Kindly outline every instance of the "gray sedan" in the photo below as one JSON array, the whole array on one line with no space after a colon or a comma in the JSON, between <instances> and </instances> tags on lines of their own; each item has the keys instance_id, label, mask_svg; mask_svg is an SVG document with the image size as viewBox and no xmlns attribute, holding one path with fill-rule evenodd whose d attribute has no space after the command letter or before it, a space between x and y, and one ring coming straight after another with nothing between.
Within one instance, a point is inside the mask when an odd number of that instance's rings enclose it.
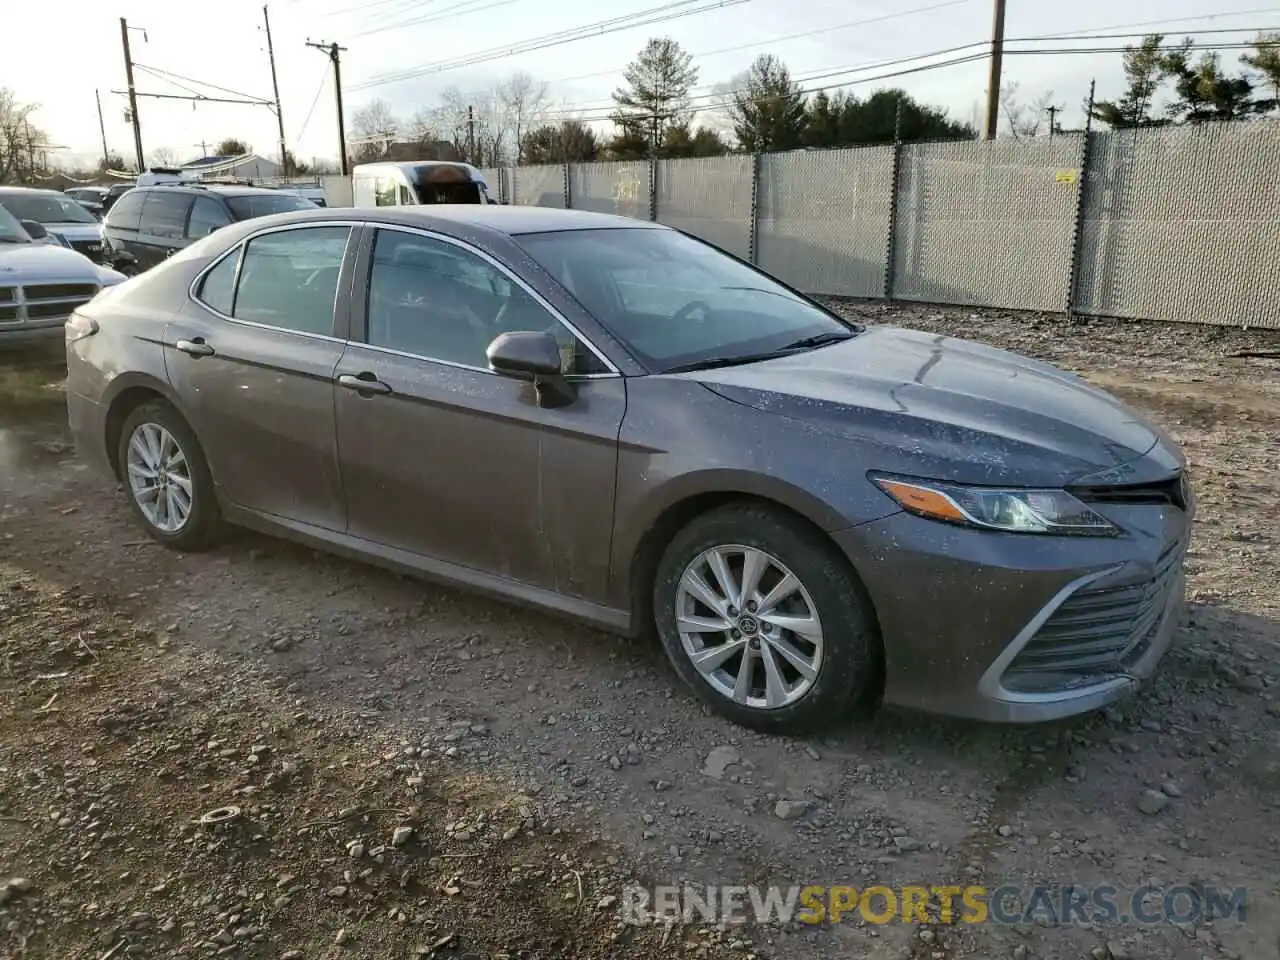
<instances>
[{"instance_id":1,"label":"gray sedan","mask_svg":"<svg viewBox=\"0 0 1280 960\"><path fill-rule=\"evenodd\" d=\"M678 674L718 712L752 728L799 733L881 701L995 721L1046 720L1097 708L1129 691L1156 668L1174 631L1193 505L1180 451L1157 427L1071 373L975 343L901 329L856 326L754 268L695 239L657 224L581 212L499 206L435 206L427 209L311 210L230 225L83 306L67 324L69 416L80 451L122 482L139 522L160 542L185 551L208 547L228 523L252 527L637 635L655 629Z\"/></svg>"}]
</instances>

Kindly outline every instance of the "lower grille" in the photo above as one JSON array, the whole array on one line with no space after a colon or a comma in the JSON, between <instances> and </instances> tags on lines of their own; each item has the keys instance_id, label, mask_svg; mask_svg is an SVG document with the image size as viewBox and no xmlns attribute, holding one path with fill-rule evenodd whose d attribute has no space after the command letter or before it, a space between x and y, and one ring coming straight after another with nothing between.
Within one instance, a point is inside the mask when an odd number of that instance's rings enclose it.
<instances>
[{"instance_id":1,"label":"lower grille","mask_svg":"<svg viewBox=\"0 0 1280 960\"><path fill-rule=\"evenodd\" d=\"M1185 539L1168 547L1159 559L1154 576L1145 582L1115 587L1079 590L1059 606L1010 664L1003 681L1007 688L1025 691L1068 688L1095 682L1105 677L1122 673L1140 659L1162 626L1170 594L1180 572L1186 548Z\"/></svg>"}]
</instances>

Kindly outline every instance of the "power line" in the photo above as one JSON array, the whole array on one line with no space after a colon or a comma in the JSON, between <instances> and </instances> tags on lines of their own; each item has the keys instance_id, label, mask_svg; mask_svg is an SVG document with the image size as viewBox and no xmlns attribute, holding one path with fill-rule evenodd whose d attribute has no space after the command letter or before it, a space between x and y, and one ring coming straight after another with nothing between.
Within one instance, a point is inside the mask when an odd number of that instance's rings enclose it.
<instances>
[{"instance_id":1,"label":"power line","mask_svg":"<svg viewBox=\"0 0 1280 960\"><path fill-rule=\"evenodd\" d=\"M955 54L989 46L988 39L915 55L853 66L824 68L819 72L793 77L794 82L800 83L852 73L898 66L930 58ZM1044 35L1006 39L1005 44L1059 41L1064 40L1099 40L1140 38L1147 35L1136 33L1100 33L1086 36L1075 34ZM1005 49L1005 53L1011 55L1062 55L1124 52L1124 47L1107 46L1074 48ZM573 107L588 110L607 108L612 101L598 98L594 100L567 103L553 109L553 113L572 112ZM1199 34L1252 33L1267 32L1275 28L1268 27L1226 28L1193 32ZM1246 49L1253 45L1247 42L1219 44L1198 44L1195 50ZM691 99L723 96L713 91L705 94L695 94ZM1177 46L1165 46L1160 49L1175 50ZM949 61L935 66L951 65Z\"/></svg>"},{"instance_id":2,"label":"power line","mask_svg":"<svg viewBox=\"0 0 1280 960\"><path fill-rule=\"evenodd\" d=\"M145 71L157 77L168 81L176 86L182 86L177 81L195 85L235 96L257 101L267 105L271 104L270 100L220 86L207 82L187 77L157 68L135 63L133 68Z\"/></svg>"},{"instance_id":3,"label":"power line","mask_svg":"<svg viewBox=\"0 0 1280 960\"><path fill-rule=\"evenodd\" d=\"M974 2L974 0L948 0L939 3L871 18L842 23L772 38L763 42L758 41L691 54L695 59L758 48L766 45L811 37L906 17L913 15ZM564 83L618 74L617 69L557 79L551 83Z\"/></svg>"},{"instance_id":4,"label":"power line","mask_svg":"<svg viewBox=\"0 0 1280 960\"><path fill-rule=\"evenodd\" d=\"M481 0L463 0L463 2L437 11L433 13L407 20L397 21L378 26L353 34L354 37L362 37L407 27L434 23L513 4L520 0L494 0L486 3Z\"/></svg>"},{"instance_id":5,"label":"power line","mask_svg":"<svg viewBox=\"0 0 1280 960\"><path fill-rule=\"evenodd\" d=\"M326 86L330 73L330 69L326 66L322 74L320 82L318 86L312 102L306 114L301 127L295 139L295 143L299 143L307 128Z\"/></svg>"},{"instance_id":6,"label":"power line","mask_svg":"<svg viewBox=\"0 0 1280 960\"><path fill-rule=\"evenodd\" d=\"M981 61L988 56L986 50L946 60L870 76L843 80L820 86L800 89L797 93L810 95L902 76ZM1068 55L1124 52L1124 48L1112 46L1083 49L1070 48L1029 50L1005 50L1005 55ZM713 98L713 102L692 105L693 110L709 110L727 107L737 101L733 94L705 94L693 99ZM1198 46L1199 50L1249 49L1252 43L1223 43ZM594 116L564 117L584 122L600 122L612 120L619 114L616 109L606 113ZM840 75L868 68L862 67L838 70L805 78L809 81ZM744 103L763 103L775 100L775 96L746 99ZM987 41L967 45L953 50L987 46ZM650 119L649 115L637 114L632 117L638 120ZM935 54L922 54L914 59L921 59ZM1175 46L1160 49L1174 50Z\"/></svg>"},{"instance_id":7,"label":"power line","mask_svg":"<svg viewBox=\"0 0 1280 960\"><path fill-rule=\"evenodd\" d=\"M667 3L630 14L545 35L507 47L494 48L461 57L380 76L353 86L352 90L362 90L399 82L433 73L437 73L500 59L522 53L526 53L648 25L663 23L717 9L740 5L751 0L673 0Z\"/></svg>"}]
</instances>

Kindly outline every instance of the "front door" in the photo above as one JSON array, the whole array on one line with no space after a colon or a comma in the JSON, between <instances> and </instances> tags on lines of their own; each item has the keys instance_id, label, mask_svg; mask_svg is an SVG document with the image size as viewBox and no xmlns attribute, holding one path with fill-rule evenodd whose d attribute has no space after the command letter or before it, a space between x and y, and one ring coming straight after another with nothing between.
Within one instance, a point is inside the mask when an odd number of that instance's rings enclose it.
<instances>
[{"instance_id":1,"label":"front door","mask_svg":"<svg viewBox=\"0 0 1280 960\"><path fill-rule=\"evenodd\" d=\"M562 409L540 408L533 386L489 372L484 351L495 336L504 331L556 329L572 373L594 369L582 364L598 363L546 307L497 263L466 246L424 233L381 228L374 235L366 304L353 304L353 341L339 364L335 411L350 534L437 560L532 585L585 596L596 593L595 572L607 562L619 429L626 404L621 378L583 379L576 402ZM590 529L560 522L572 505L560 502L567 497L586 498L578 518L588 518ZM577 476L568 482L562 470L546 471L544 459L548 454L574 460ZM556 559L566 536L579 536L578 554L566 564Z\"/></svg>"},{"instance_id":2,"label":"front door","mask_svg":"<svg viewBox=\"0 0 1280 960\"><path fill-rule=\"evenodd\" d=\"M346 344L335 336L335 314L346 310L345 298L339 295L351 227L318 225L259 234L235 249L206 274L197 290L198 300L168 325L165 338L168 376L207 454L214 478L224 498L238 506L274 518L342 532L346 524L334 433L333 376Z\"/></svg>"}]
</instances>

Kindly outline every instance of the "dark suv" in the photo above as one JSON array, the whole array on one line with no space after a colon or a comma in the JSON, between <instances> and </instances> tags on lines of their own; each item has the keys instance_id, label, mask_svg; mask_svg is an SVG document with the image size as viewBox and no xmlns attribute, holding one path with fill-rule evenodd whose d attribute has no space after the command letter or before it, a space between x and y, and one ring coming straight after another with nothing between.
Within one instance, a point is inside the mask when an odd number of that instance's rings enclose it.
<instances>
[{"instance_id":1,"label":"dark suv","mask_svg":"<svg viewBox=\"0 0 1280 960\"><path fill-rule=\"evenodd\" d=\"M209 185L156 185L131 189L111 207L103 221L105 245L113 256L125 254L132 258L134 271L146 270L193 242L231 223L282 212L316 208L314 203L298 196L268 189L243 186L228 187Z\"/></svg>"}]
</instances>

